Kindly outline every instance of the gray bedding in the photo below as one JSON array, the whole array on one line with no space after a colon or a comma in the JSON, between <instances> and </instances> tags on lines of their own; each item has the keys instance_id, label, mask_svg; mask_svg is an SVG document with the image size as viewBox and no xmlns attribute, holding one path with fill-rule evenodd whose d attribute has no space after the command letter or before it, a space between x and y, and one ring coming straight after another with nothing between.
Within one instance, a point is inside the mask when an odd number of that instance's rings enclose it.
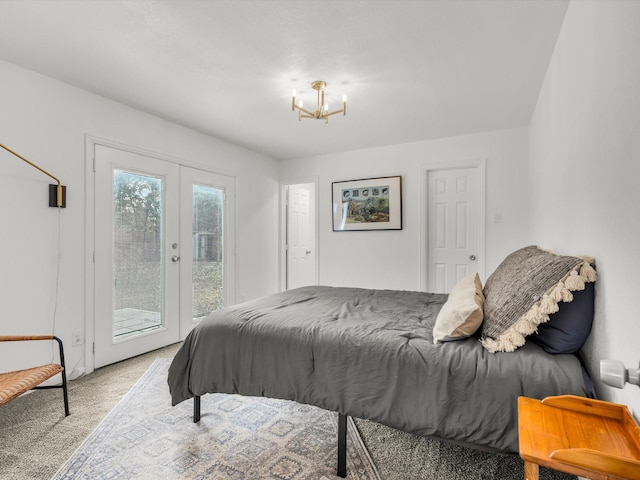
<instances>
[{"instance_id":1,"label":"gray bedding","mask_svg":"<svg viewBox=\"0 0 640 480\"><path fill-rule=\"evenodd\" d=\"M215 392L288 399L380 423L415 434L457 441L509 452L518 452L516 398L521 395L536 398L562 394L585 395L580 362L572 355L549 355L531 341L512 353L488 353L476 338L433 345L432 332L435 318L448 295L417 292L312 286L290 290L220 310L205 318L188 336L171 364L168 379L173 405L193 397Z\"/></svg>"}]
</instances>

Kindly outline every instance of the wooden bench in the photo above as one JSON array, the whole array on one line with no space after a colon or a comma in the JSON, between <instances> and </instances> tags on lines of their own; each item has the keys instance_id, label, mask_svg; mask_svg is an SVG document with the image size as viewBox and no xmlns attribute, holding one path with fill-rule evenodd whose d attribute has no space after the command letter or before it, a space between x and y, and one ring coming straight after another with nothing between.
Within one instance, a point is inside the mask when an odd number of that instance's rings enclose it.
<instances>
[{"instance_id":1,"label":"wooden bench","mask_svg":"<svg viewBox=\"0 0 640 480\"><path fill-rule=\"evenodd\" d=\"M22 370L0 373L0 406L4 405L26 392L33 389L40 389L59 388L63 389L63 398L64 402L65 416L69 415L67 383L64 358L63 343L57 336L0 336L0 342L28 341L51 340L58 342L60 362L59 364L54 363L42 365ZM62 385L41 386L41 383L58 374L59 372L62 377Z\"/></svg>"}]
</instances>

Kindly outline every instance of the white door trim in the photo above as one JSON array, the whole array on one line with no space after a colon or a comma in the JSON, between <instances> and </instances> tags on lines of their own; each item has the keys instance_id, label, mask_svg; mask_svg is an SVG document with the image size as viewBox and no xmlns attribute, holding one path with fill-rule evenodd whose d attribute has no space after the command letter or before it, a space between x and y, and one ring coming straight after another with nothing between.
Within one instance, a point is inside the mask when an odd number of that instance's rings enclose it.
<instances>
[{"instance_id":1,"label":"white door trim","mask_svg":"<svg viewBox=\"0 0 640 480\"><path fill-rule=\"evenodd\" d=\"M212 173L232 177L235 186L237 179L237 174L223 169L219 169L199 162L190 161L112 140L86 133L85 138L85 274L85 289L84 293L85 305L85 328L84 347L85 373L90 373L95 370L94 346L95 330L94 326L95 318L95 285L94 281L95 269L94 263L95 227L95 145L104 146L175 163L179 165L204 170ZM233 259L231 266L234 273L233 292L237 292L235 275L236 265L235 257L236 247L235 241L236 235L235 227L236 223L234 207L231 226L234 243L228 245ZM226 298L230 305L235 303L235 298ZM233 198L234 205L237 199Z\"/></svg>"},{"instance_id":2,"label":"white door trim","mask_svg":"<svg viewBox=\"0 0 640 480\"><path fill-rule=\"evenodd\" d=\"M486 160L485 158L474 159L428 164L422 166L421 173L421 202L420 206L421 216L420 241L420 266L421 270L420 279L420 289L425 292L428 287L428 223L428 210L427 206L428 196L428 177L430 171L452 170L471 168L477 168L479 175L479 183L478 188L480 200L478 207L479 222L478 223L478 252L479 252L477 265L479 276L484 280L485 264L485 232L486 214L485 210Z\"/></svg>"},{"instance_id":3,"label":"white door trim","mask_svg":"<svg viewBox=\"0 0 640 480\"><path fill-rule=\"evenodd\" d=\"M319 254L320 256L319 241L319 180L316 176L313 177L304 177L280 179L280 196L279 201L280 205L279 226L279 283L280 291L286 290L286 274L287 270L286 259L286 243L287 239L286 232L287 221L286 214L286 208L287 188L289 185L306 184L314 184L314 222L313 226L314 230L314 238L316 254L315 257L315 283L317 284L319 280Z\"/></svg>"}]
</instances>

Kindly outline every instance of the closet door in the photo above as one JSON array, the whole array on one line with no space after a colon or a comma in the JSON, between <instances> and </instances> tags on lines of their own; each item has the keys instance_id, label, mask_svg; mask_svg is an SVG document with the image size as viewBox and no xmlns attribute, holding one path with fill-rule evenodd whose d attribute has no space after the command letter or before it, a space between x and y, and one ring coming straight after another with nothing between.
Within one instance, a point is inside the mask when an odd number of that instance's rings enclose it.
<instances>
[{"instance_id":1,"label":"closet door","mask_svg":"<svg viewBox=\"0 0 640 480\"><path fill-rule=\"evenodd\" d=\"M482 256L481 240L482 234L481 223L483 218L480 169L476 167L432 170L427 173L427 241L427 256L428 260L427 281L427 291L434 293L448 293L458 281L471 272L477 271L482 275L484 260Z\"/></svg>"}]
</instances>

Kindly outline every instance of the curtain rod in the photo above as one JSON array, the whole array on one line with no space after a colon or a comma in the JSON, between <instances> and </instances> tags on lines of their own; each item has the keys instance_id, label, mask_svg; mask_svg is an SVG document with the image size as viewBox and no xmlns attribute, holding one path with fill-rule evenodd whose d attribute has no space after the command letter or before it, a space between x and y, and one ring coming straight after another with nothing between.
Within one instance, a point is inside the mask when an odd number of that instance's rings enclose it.
<instances>
[{"instance_id":1,"label":"curtain rod","mask_svg":"<svg viewBox=\"0 0 640 480\"><path fill-rule=\"evenodd\" d=\"M39 166L30 161L11 149L4 145L0 143L0 147L22 160L43 173L51 178L57 182L56 194L56 198L55 205L51 205L51 200L49 205L58 207L65 208L63 200L63 187L59 179L54 176Z\"/></svg>"}]
</instances>

